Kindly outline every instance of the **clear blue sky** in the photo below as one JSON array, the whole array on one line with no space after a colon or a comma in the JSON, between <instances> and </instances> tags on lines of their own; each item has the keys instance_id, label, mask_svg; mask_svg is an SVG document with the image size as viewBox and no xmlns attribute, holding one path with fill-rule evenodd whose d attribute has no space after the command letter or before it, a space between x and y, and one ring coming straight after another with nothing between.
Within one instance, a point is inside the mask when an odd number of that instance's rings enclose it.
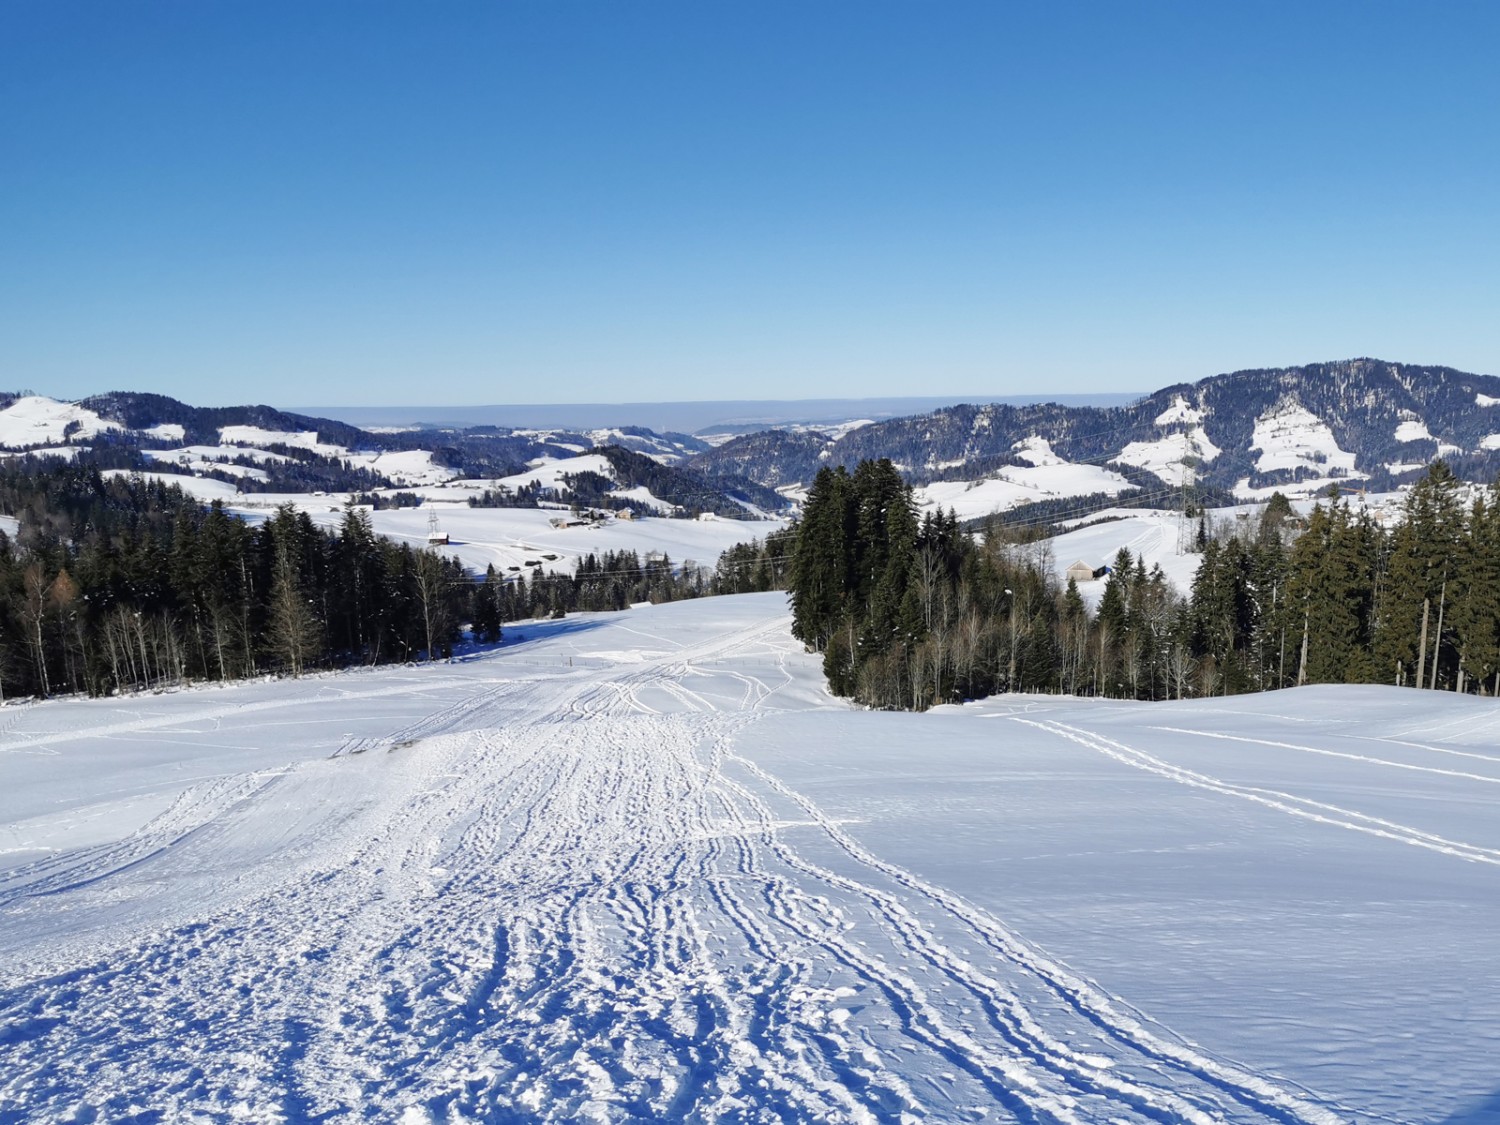
<instances>
[{"instance_id":1,"label":"clear blue sky","mask_svg":"<svg viewBox=\"0 0 1500 1125\"><path fill-rule=\"evenodd\" d=\"M371 404L599 401L1142 390L1227 370L1368 355L1500 372L1500 3L939 3L813 0L407 3L0 0L0 385L69 397L110 389L154 390L198 403Z\"/></svg>"}]
</instances>

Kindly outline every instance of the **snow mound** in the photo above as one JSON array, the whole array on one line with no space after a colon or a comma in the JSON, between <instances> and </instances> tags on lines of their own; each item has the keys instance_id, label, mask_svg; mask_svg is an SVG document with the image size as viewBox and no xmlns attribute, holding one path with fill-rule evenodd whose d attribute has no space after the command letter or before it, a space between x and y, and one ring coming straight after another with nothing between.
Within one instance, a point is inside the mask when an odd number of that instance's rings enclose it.
<instances>
[{"instance_id":1,"label":"snow mound","mask_svg":"<svg viewBox=\"0 0 1500 1125\"><path fill-rule=\"evenodd\" d=\"M1476 395L1476 405L1482 408L1500 405L1500 398L1494 397L1480 393Z\"/></svg>"}]
</instances>

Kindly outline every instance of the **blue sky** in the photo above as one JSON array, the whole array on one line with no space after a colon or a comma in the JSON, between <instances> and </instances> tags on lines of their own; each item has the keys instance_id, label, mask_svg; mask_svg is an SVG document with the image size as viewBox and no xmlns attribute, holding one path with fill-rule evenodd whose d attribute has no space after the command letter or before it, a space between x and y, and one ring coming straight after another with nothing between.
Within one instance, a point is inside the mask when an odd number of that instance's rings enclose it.
<instances>
[{"instance_id":1,"label":"blue sky","mask_svg":"<svg viewBox=\"0 0 1500 1125\"><path fill-rule=\"evenodd\" d=\"M150 390L202 403L383 405L1129 391L1236 369L1371 355L1500 374L1500 4L778 2L203 3L0 1L0 385L68 397L112 389Z\"/></svg>"}]
</instances>

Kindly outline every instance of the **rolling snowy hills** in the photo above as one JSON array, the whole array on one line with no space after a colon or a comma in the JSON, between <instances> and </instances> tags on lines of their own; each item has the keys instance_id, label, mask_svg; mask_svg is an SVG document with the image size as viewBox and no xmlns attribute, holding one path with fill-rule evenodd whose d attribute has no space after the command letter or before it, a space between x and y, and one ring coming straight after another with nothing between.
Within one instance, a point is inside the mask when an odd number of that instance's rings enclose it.
<instances>
[{"instance_id":1,"label":"rolling snowy hills","mask_svg":"<svg viewBox=\"0 0 1500 1125\"><path fill-rule=\"evenodd\" d=\"M0 711L0 1119L17 1120L598 1121L1486 1122L1500 1117L1500 989L1493 935L1500 926L1500 715L1493 700L1381 688L1326 688L1155 706L1016 696L913 716L852 711L823 693L815 660L791 640L780 595L748 595L522 626L501 648L444 664Z\"/></svg>"},{"instance_id":2,"label":"rolling snowy hills","mask_svg":"<svg viewBox=\"0 0 1500 1125\"><path fill-rule=\"evenodd\" d=\"M594 490L575 495L560 483L567 477L601 473L598 450L610 448L610 496L639 501L640 512L683 509L749 517L783 514L822 467L889 457L919 489L919 501L974 519L1020 508L1025 519L1047 519L1122 503L1147 507L1176 507L1187 485L1213 504L1265 498L1275 491L1308 498L1335 486L1387 492L1414 479L1442 455L1463 479L1488 483L1500 468L1500 378L1364 359L1292 368L1243 371L1167 387L1128 405L1100 407L1046 403L958 405L908 417L797 423L778 429L686 435L615 424L582 431L482 426L356 428L345 423L287 413L267 407L195 408L158 395L116 393L67 404L36 396L0 396L0 449L71 457L87 447L110 467L173 472L232 485L237 492L336 492L360 494L420 489L432 499L468 499L477 483L509 490L542 476L559 503L597 503ZM427 490L445 485L460 491L442 497Z\"/></svg>"},{"instance_id":3,"label":"rolling snowy hills","mask_svg":"<svg viewBox=\"0 0 1500 1125\"><path fill-rule=\"evenodd\" d=\"M918 485L986 488L1001 509L1059 497L1094 496L1104 507L1120 490L1124 473L1142 501L1168 507L1191 469L1192 481L1222 501L1268 494L1273 489L1308 497L1332 484L1361 485L1383 492L1421 472L1437 456L1445 457L1463 478L1488 483L1500 468L1500 378L1434 367L1362 359L1292 368L1242 371L1168 387L1126 406L1104 408L1054 405L960 405L909 418L881 421L821 440L807 432L771 431L732 440L692 459L692 465L710 472L716 465L778 487L793 481L807 482L823 464L852 467L862 459L888 457ZM1035 494L1005 486L1018 470L1039 468L1030 451L1044 447L1055 461Z\"/></svg>"}]
</instances>

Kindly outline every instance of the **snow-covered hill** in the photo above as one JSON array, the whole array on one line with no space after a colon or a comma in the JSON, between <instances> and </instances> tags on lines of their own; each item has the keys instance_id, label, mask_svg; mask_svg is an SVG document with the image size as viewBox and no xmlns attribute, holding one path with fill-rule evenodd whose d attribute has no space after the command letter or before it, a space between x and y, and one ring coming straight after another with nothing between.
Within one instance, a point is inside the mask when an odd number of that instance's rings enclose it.
<instances>
[{"instance_id":1,"label":"snow-covered hill","mask_svg":"<svg viewBox=\"0 0 1500 1125\"><path fill-rule=\"evenodd\" d=\"M557 474L586 472L591 450L608 446L636 457L635 468L616 459L613 474L632 478L620 481L620 497L638 502L639 510L749 516L784 510L788 505L772 491L747 480L707 480L695 474L668 471L709 444L685 434L661 434L631 426L599 428L580 434L556 430L510 430L487 426L464 428L387 427L378 432L361 430L342 422L293 414L262 406L199 408L156 395L117 392L70 404L39 396L0 395L0 458L29 454L72 459L90 450L89 440L108 447L98 453L109 467L179 474L190 492L221 494L224 482L244 491L367 494L438 486L453 481L487 479L498 487L538 464L575 462ZM676 496L659 495L637 478L649 476ZM662 473L643 472L641 465L662 465Z\"/></svg>"},{"instance_id":2,"label":"snow-covered hill","mask_svg":"<svg viewBox=\"0 0 1500 1125\"><path fill-rule=\"evenodd\" d=\"M1242 371L1163 389L1132 404L1113 408L991 404L956 406L914 417L881 421L837 433L769 431L727 441L692 460L700 468L724 467L777 487L808 482L823 465L853 466L866 458L890 458L918 485L967 500L965 515L986 514L1045 499L1089 496L1102 507L1117 490L1095 485L1069 466L1129 474L1143 497L1166 506L1185 482L1207 489L1224 503L1233 495L1246 500L1279 489L1291 496L1312 496L1334 484L1364 483L1380 491L1412 479L1440 455L1465 479L1488 482L1500 469L1500 379L1438 367L1412 366L1362 359L1294 368ZM1043 441L1059 463L1031 466L1018 450ZM1008 487L1007 479L1019 465L1033 469L1030 491Z\"/></svg>"},{"instance_id":3,"label":"snow-covered hill","mask_svg":"<svg viewBox=\"0 0 1500 1125\"><path fill-rule=\"evenodd\" d=\"M43 396L25 395L11 400L0 408L0 447L16 449L61 445L71 440L85 440L112 430L121 430L121 426L78 404L61 402Z\"/></svg>"},{"instance_id":4,"label":"snow-covered hill","mask_svg":"<svg viewBox=\"0 0 1500 1125\"><path fill-rule=\"evenodd\" d=\"M925 507L952 507L967 519L1038 505L1025 518L1072 514L1063 501L1098 509L1128 495L1131 502L1172 508L1186 487L1202 491L1210 504L1263 498L1275 491L1308 498L1340 485L1387 491L1412 480L1441 455L1463 479L1488 482L1500 469L1500 377L1364 359L1294 368L1242 371L1169 387L1123 407L1067 406L1053 403L957 405L914 417L798 424L734 436L716 432L704 438L619 425L586 430L386 427L379 432L262 407L196 408L159 396L117 393L70 404L32 396L0 396L0 446L73 456L90 441L196 476L230 480L255 491L358 492L422 488L458 481L515 482L550 463L556 475L586 471L592 451L603 446L626 450L645 462L692 474L672 497L638 471L613 470L621 498L632 492L644 511L682 506L681 495L699 497L689 508L731 515L739 505L775 514L787 506L772 490L799 496L822 467L889 457L919 489Z\"/></svg>"},{"instance_id":5,"label":"snow-covered hill","mask_svg":"<svg viewBox=\"0 0 1500 1125\"><path fill-rule=\"evenodd\" d=\"M1493 1120L1499 1079L1500 983L1493 936L1500 924L1500 712L1493 700L1384 688L1323 688L1162 706L1010 697L916 716L852 711L823 693L816 661L791 640L782 597L754 594L514 627L502 648L446 664L0 711L0 1111L12 1120L629 1121L1421 1122Z\"/></svg>"}]
</instances>

